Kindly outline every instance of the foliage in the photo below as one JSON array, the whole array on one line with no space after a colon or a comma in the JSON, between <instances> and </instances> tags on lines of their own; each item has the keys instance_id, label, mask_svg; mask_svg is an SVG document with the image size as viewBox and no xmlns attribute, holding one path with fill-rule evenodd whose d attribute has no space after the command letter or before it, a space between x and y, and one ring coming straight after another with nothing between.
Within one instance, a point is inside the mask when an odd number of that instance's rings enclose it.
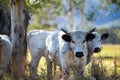
<instances>
[{"instance_id":1,"label":"foliage","mask_svg":"<svg viewBox=\"0 0 120 80\"><path fill-rule=\"evenodd\" d=\"M59 0L32 0L34 1L30 0L26 0L25 3L27 7L28 10L29 8L30 13L32 13L36 14L34 13L38 14L43 11L44 8L44 11L48 11L49 8L54 5L58 5L56 6L57 8L60 2Z\"/></svg>"},{"instance_id":2,"label":"foliage","mask_svg":"<svg viewBox=\"0 0 120 80\"><path fill-rule=\"evenodd\" d=\"M28 30L28 31L34 29L40 29L53 30L56 25L52 24L54 25L50 25L49 22L50 20L51 22L51 16L52 18L53 14L58 15L60 15L62 11L60 10L62 9L61 2L60 0L35 0L31 2L28 0L30 2L26 2L27 4L27 10L28 8L30 13L32 17L33 18L34 18L33 20L31 18L32 23L29 25ZM36 22L34 19L36 19L38 19ZM41 22L45 21L44 22L44 23Z\"/></svg>"},{"instance_id":3,"label":"foliage","mask_svg":"<svg viewBox=\"0 0 120 80\"><path fill-rule=\"evenodd\" d=\"M10 13L9 10L10 12L10 7L8 3L9 3L9 0L3 0L5 1L0 1L0 34L5 34L9 36L10 36Z\"/></svg>"},{"instance_id":4,"label":"foliage","mask_svg":"<svg viewBox=\"0 0 120 80\"><path fill-rule=\"evenodd\" d=\"M104 5L116 4L118 6L120 6L120 0L106 0L108 1L104 0L99 0L103 3L107 3Z\"/></svg>"},{"instance_id":5,"label":"foliage","mask_svg":"<svg viewBox=\"0 0 120 80\"><path fill-rule=\"evenodd\" d=\"M9 0L0 0L0 10L2 8L3 4L5 4L7 8L8 11L10 7Z\"/></svg>"}]
</instances>

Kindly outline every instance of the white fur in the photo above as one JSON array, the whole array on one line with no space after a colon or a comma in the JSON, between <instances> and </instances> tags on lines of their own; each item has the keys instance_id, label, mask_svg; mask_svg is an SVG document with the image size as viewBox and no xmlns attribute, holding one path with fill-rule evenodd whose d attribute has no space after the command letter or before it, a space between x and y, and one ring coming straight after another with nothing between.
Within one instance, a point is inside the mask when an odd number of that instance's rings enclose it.
<instances>
[{"instance_id":1,"label":"white fur","mask_svg":"<svg viewBox=\"0 0 120 80\"><path fill-rule=\"evenodd\" d=\"M74 68L74 66L81 68L81 71L85 71L84 70L86 64L87 54L87 47L86 43L82 43L83 40L84 42L86 34L87 33L78 31L72 32L69 34L73 37L71 38L76 42L73 46L73 43L71 43L67 42L62 39L62 35L65 34L65 33L61 31L60 32L56 31L58 32L55 32L49 35L46 40L46 44L47 48L46 50L47 50L50 52L46 54L51 57L53 57L49 59L52 61L55 61L53 62L58 64L57 65L61 66L63 71L65 75L66 76L67 76L69 72L68 69L70 68ZM83 52L84 54L84 56L80 58L76 57L75 54L77 52ZM57 56L57 60L54 60L54 58L56 58Z\"/></svg>"},{"instance_id":2,"label":"white fur","mask_svg":"<svg viewBox=\"0 0 120 80\"><path fill-rule=\"evenodd\" d=\"M35 76L36 78L36 71L38 66L39 60L40 60L43 55L44 57L45 49L45 41L47 37L51 32L52 34L52 32L41 30L31 30L33 31L29 31L27 35L27 41L28 47L30 51L31 56L30 67L30 76L32 80Z\"/></svg>"},{"instance_id":3,"label":"white fur","mask_svg":"<svg viewBox=\"0 0 120 80\"><path fill-rule=\"evenodd\" d=\"M0 76L4 75L4 74L8 68L8 66L10 62L12 51L12 47L9 37L5 35L0 35L0 41L1 49L0 53L2 54L0 54L1 56L0 60L1 58L0 62L1 60L0 65Z\"/></svg>"},{"instance_id":4,"label":"white fur","mask_svg":"<svg viewBox=\"0 0 120 80\"><path fill-rule=\"evenodd\" d=\"M102 41L101 37L102 35L97 32L93 32L91 33L95 35L95 37L92 41L88 41L87 44L88 50L87 63L88 64L91 60L94 53L94 49L96 48L100 48L101 50L101 41Z\"/></svg>"},{"instance_id":5,"label":"white fur","mask_svg":"<svg viewBox=\"0 0 120 80\"><path fill-rule=\"evenodd\" d=\"M30 69L30 74L32 78L35 77L36 71L39 61L42 56L44 56L46 48L48 48L46 49L50 52L49 54L49 58L52 62L53 60L55 64L60 65L61 65L62 63L63 67L70 66L74 64L75 65L77 64L78 65L80 61L79 60L81 59L74 58L73 60L73 57L69 58L70 60L66 60L68 59L67 57L73 53L76 53L70 50L72 49L71 45L75 46L74 45L74 44L67 43L63 40L61 39L61 35L65 33L57 31L52 32L41 30L32 30L34 31L30 31L27 36L28 44L28 48L29 46L31 56ZM87 55L87 63L89 63L94 52L94 48L96 47L100 47L101 49L101 44L100 39L101 35L99 33L95 32L92 33L96 35L92 42L87 41L88 53L89 54L91 55L89 55L85 54L84 54L85 56L83 56L81 60L84 59L85 63L84 64L86 63L86 55ZM61 53L65 52L68 53L63 55L63 54ZM86 51L87 54L87 50L84 50L82 51ZM65 62L67 61L67 65ZM45 43L46 40L46 45ZM97 43L98 45L95 44ZM47 41L46 39L47 37ZM82 50L82 48L80 49ZM85 47L84 49L86 49ZM72 56L74 56L73 54ZM61 57L61 61L60 59Z\"/></svg>"}]
</instances>

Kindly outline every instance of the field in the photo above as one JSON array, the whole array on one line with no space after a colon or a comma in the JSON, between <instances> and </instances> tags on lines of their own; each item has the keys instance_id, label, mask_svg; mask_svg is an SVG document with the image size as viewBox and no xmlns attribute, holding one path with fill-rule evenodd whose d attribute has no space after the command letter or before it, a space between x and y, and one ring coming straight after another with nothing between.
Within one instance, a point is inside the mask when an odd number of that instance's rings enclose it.
<instances>
[{"instance_id":1,"label":"field","mask_svg":"<svg viewBox=\"0 0 120 80\"><path fill-rule=\"evenodd\" d=\"M86 66L85 71L85 77L88 78L91 76L93 76L98 80L120 80L120 61L119 63L120 59L120 45L113 45L109 44L107 45L103 45L102 48L101 52L99 53L94 54L94 56L93 60L90 64ZM38 72L37 72L39 76L39 78L43 78L43 80L47 79L46 78L46 66L45 59L43 56L42 59L40 61L38 68ZM30 60L30 54L28 57L28 60ZM60 75L56 75L54 76L58 76ZM56 78L54 79L56 80Z\"/></svg>"},{"instance_id":2,"label":"field","mask_svg":"<svg viewBox=\"0 0 120 80\"><path fill-rule=\"evenodd\" d=\"M93 77L97 79L95 80L120 80L120 45L114 45L108 44L110 45L102 45L102 49L100 53L99 53L94 54L93 58L94 57L92 62L86 66L85 71L85 80L88 80L88 77L89 78L93 78ZM46 64L45 59L43 56L39 63L37 74L38 74L38 80L46 80ZM57 71L56 69L57 72L54 76L54 80L60 80L60 73L59 71L58 73L59 67L57 67ZM28 63L29 64L30 59L30 55L28 50L28 57L27 55ZM10 80L9 78L9 74L6 74L5 79L6 80ZM30 76L29 72L29 68L28 71L28 77ZM94 79L89 79L89 80L93 80ZM72 78L71 80L73 80ZM54 69L53 70L54 72Z\"/></svg>"}]
</instances>

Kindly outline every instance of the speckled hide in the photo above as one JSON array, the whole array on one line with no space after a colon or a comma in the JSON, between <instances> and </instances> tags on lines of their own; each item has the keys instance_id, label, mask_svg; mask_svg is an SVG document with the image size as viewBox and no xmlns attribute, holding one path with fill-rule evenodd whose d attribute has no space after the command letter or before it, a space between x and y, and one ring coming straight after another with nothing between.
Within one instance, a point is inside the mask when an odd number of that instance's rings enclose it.
<instances>
[{"instance_id":1,"label":"speckled hide","mask_svg":"<svg viewBox=\"0 0 120 80\"><path fill-rule=\"evenodd\" d=\"M82 72L83 74L86 63L88 51L87 50L87 46L86 42L93 39L94 38L94 34L88 34L87 32L81 31L72 31L68 33L66 33L63 31L56 31L54 32L47 37L46 42L46 50L48 50L48 53L45 54L49 56L47 57L57 65L61 66L62 69L64 73L64 76L67 77L69 76L69 69L70 67L72 70L76 70L71 68L80 68L79 69L80 73L81 73L80 77L82 77ZM56 58L58 59L54 61L54 56L58 57ZM48 69L50 70L52 69ZM52 71L48 71L50 72Z\"/></svg>"}]
</instances>

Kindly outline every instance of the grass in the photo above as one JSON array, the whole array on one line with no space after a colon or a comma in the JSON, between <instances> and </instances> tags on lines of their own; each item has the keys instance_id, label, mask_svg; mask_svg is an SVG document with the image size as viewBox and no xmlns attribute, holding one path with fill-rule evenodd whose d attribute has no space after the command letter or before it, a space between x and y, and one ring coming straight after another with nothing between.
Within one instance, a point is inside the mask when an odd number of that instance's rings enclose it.
<instances>
[{"instance_id":1,"label":"grass","mask_svg":"<svg viewBox=\"0 0 120 80\"><path fill-rule=\"evenodd\" d=\"M93 66L91 68L95 68L96 66L96 63L98 68L95 70L94 69L92 70L94 71L89 74L93 73L92 74L95 72L95 74L100 75L98 76L102 76L101 79L96 79L99 80L120 80L120 61L119 63L120 59L120 45L114 45L108 44L110 45L103 45L102 47L102 51L100 53L96 54L94 54L94 58L96 58L92 61L94 62L88 65L94 65L95 65L95 67ZM102 71L101 75L100 73L99 74L97 73L100 72ZM104 74L105 73L107 74Z\"/></svg>"},{"instance_id":2,"label":"grass","mask_svg":"<svg viewBox=\"0 0 120 80\"><path fill-rule=\"evenodd\" d=\"M107 73L106 77L108 77L104 79L108 79L111 78L111 80L113 80L118 74L119 76L120 74L120 63L119 62L120 58L119 60L120 56L120 45L114 45L110 44L108 45L103 45L102 48L101 52L96 54L94 54L95 60L93 61L97 62L98 59L98 61L97 66L103 65L101 66L103 66L102 69L99 70L99 72L102 71L100 76L100 72L99 75L100 77L101 75L103 76L102 80L104 77L102 74L104 73L102 72ZM43 75L44 74L40 74L44 71L46 75L46 69L45 58L42 58L39 64L38 69L38 73L39 75ZM92 63L91 63L86 67L85 72L85 74L87 77L91 75L90 71L89 67L90 68ZM104 66L104 68L106 69L102 70ZM115 74L115 69L116 69L116 73ZM115 66L116 64L117 66L118 67ZM99 68L100 68L102 67L97 67ZM116 76L115 76L113 75L117 75ZM107 72L104 72L105 71Z\"/></svg>"},{"instance_id":3,"label":"grass","mask_svg":"<svg viewBox=\"0 0 120 80\"><path fill-rule=\"evenodd\" d=\"M119 63L120 59L120 45L114 45L108 44L110 45L103 45L102 48L101 52L96 54L94 54L93 58L94 56L93 62L92 62L88 65L86 66L85 71L85 77L88 78L91 76L93 76L98 80L120 80L120 61ZM39 63L37 75L38 74L40 78L40 80L46 80L46 62L44 57L42 57ZM28 54L27 59L29 64L31 58L28 50ZM58 74L54 76L56 78L53 80L60 80L57 77L59 73L56 73ZM6 80L10 80L8 76L9 74L8 75L7 73ZM28 75L29 77L29 73L28 71Z\"/></svg>"},{"instance_id":4,"label":"grass","mask_svg":"<svg viewBox=\"0 0 120 80\"><path fill-rule=\"evenodd\" d=\"M107 45L103 45L102 48L101 52L97 54L94 55L97 57L107 58L114 57L120 57L120 45L113 45L109 44Z\"/></svg>"}]
</instances>

